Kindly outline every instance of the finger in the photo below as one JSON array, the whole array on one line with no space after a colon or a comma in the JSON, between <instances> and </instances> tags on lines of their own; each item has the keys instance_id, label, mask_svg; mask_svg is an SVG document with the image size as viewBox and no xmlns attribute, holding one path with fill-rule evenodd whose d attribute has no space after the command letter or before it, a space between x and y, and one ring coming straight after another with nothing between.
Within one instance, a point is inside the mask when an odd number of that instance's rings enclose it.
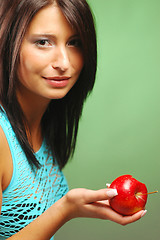
<instances>
[{"instance_id":1,"label":"finger","mask_svg":"<svg viewBox=\"0 0 160 240\"><path fill-rule=\"evenodd\" d=\"M95 191L93 190L89 190L86 192L85 201L86 199L86 203L91 203L99 201L107 200L117 195L118 195L117 190L115 189L102 189L98 190Z\"/></svg>"},{"instance_id":2,"label":"finger","mask_svg":"<svg viewBox=\"0 0 160 240\"><path fill-rule=\"evenodd\" d=\"M130 216L123 216L115 212L113 214L112 210L108 208L108 214L107 212L108 218L108 219L124 226L130 223L132 223L138 220L145 215L147 211L145 210L140 211Z\"/></svg>"},{"instance_id":3,"label":"finger","mask_svg":"<svg viewBox=\"0 0 160 240\"><path fill-rule=\"evenodd\" d=\"M106 184L107 188L109 188L111 184L107 183Z\"/></svg>"},{"instance_id":4,"label":"finger","mask_svg":"<svg viewBox=\"0 0 160 240\"><path fill-rule=\"evenodd\" d=\"M121 225L126 225L130 223L132 223L138 220L144 216L145 216L145 215L147 212L147 210L144 210L140 211L136 213L131 216L125 217L123 217L123 219L121 223Z\"/></svg>"}]
</instances>

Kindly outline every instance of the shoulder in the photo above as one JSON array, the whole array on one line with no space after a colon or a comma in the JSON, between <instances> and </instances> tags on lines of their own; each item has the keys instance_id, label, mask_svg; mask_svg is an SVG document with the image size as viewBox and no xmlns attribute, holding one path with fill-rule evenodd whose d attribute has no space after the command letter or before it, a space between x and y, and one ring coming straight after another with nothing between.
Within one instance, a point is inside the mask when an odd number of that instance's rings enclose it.
<instances>
[{"instance_id":1,"label":"shoulder","mask_svg":"<svg viewBox=\"0 0 160 240\"><path fill-rule=\"evenodd\" d=\"M2 192L7 188L11 174L12 174L12 164L11 166L12 160L9 147L7 140L7 139L4 132L2 128L2 125L6 127L6 121L5 114L1 109L0 112L0 208L1 210L2 200Z\"/></svg>"},{"instance_id":2,"label":"shoulder","mask_svg":"<svg viewBox=\"0 0 160 240\"><path fill-rule=\"evenodd\" d=\"M12 163L12 159L9 146L4 132L1 126L0 127L0 185L2 186L0 186L2 190L5 190L6 188L9 184L12 174L12 170L13 168Z\"/></svg>"},{"instance_id":3,"label":"shoulder","mask_svg":"<svg viewBox=\"0 0 160 240\"><path fill-rule=\"evenodd\" d=\"M6 142L5 135L3 131L1 125L0 128L0 182L2 183L3 174L4 164L5 161L4 160L5 150L7 145Z\"/></svg>"},{"instance_id":4,"label":"shoulder","mask_svg":"<svg viewBox=\"0 0 160 240\"><path fill-rule=\"evenodd\" d=\"M3 131L1 127L0 128L0 211L1 213L2 199L2 190L3 180L2 182L3 176L3 164L5 163L2 163L3 156L1 155L3 151ZM2 148L2 152L1 150Z\"/></svg>"}]
</instances>

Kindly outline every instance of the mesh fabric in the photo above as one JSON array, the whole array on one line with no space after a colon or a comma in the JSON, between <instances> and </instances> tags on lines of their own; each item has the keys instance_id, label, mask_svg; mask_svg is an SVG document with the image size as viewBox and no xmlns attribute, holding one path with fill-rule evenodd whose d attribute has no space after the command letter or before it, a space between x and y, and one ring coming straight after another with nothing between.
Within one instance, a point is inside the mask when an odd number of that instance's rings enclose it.
<instances>
[{"instance_id":1,"label":"mesh fabric","mask_svg":"<svg viewBox=\"0 0 160 240\"><path fill-rule=\"evenodd\" d=\"M21 147L9 122L5 112L0 111L0 125L4 132L8 142L10 149L12 157L13 165L13 173L11 181L9 185L2 195L2 205L0 219L0 240L5 239L13 235L19 231L35 219L59 199L66 194L68 190L68 186L65 178L63 174L60 170L56 162L53 158L50 151L46 145L45 140L43 143L39 151L35 153L36 156L41 165L40 169L33 171L27 160L25 155Z\"/></svg>"}]
</instances>

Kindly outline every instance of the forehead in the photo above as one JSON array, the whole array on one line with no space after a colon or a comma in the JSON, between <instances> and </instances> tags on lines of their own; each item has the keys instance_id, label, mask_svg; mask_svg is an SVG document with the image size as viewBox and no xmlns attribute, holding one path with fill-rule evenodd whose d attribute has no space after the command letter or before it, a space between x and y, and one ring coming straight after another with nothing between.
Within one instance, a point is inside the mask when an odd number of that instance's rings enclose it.
<instances>
[{"instance_id":1,"label":"forehead","mask_svg":"<svg viewBox=\"0 0 160 240\"><path fill-rule=\"evenodd\" d=\"M34 17L30 23L28 27L27 32L26 34L30 34L34 33L39 34L43 33L42 34L46 33L55 34L55 33L60 34L60 33L64 35L66 33L70 35L75 34L75 31L68 22L60 9L57 4L52 4L40 10Z\"/></svg>"}]
</instances>

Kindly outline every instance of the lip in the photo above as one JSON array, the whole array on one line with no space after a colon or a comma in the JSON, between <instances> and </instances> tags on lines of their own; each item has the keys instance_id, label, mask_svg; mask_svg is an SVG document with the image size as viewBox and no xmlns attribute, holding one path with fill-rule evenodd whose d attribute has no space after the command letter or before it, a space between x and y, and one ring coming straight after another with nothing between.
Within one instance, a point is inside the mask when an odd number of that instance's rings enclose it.
<instances>
[{"instance_id":1,"label":"lip","mask_svg":"<svg viewBox=\"0 0 160 240\"><path fill-rule=\"evenodd\" d=\"M62 88L67 86L69 82L69 79L72 77L66 76L56 76L52 77L43 77L47 83L48 84L52 87L55 88Z\"/></svg>"},{"instance_id":2,"label":"lip","mask_svg":"<svg viewBox=\"0 0 160 240\"><path fill-rule=\"evenodd\" d=\"M56 76L52 77L43 77L44 79L54 81L61 81L68 80L72 77L66 76Z\"/></svg>"}]
</instances>

